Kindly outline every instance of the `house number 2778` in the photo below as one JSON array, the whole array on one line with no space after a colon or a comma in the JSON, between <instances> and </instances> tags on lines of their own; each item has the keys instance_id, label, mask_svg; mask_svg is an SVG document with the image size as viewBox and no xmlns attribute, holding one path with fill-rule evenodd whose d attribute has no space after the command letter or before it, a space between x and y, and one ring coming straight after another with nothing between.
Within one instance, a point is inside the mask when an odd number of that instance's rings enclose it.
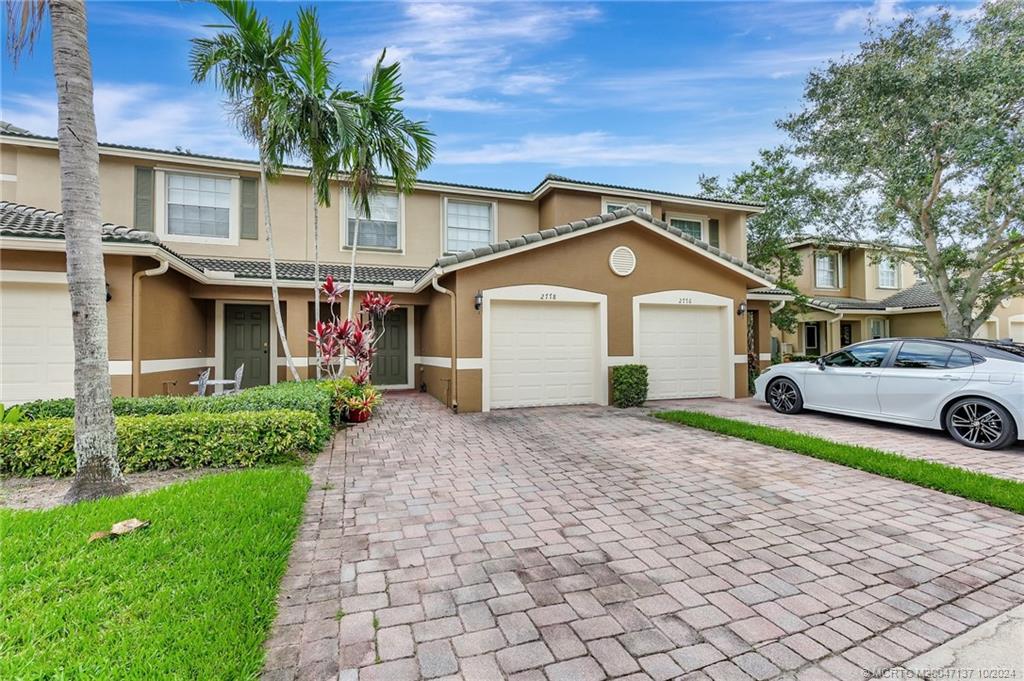
<instances>
[{"instance_id":1,"label":"house number 2778","mask_svg":"<svg viewBox=\"0 0 1024 681\"><path fill-rule=\"evenodd\" d=\"M541 293L540 296L540 300L556 300L557 298L556 294L554 293Z\"/></svg>"}]
</instances>

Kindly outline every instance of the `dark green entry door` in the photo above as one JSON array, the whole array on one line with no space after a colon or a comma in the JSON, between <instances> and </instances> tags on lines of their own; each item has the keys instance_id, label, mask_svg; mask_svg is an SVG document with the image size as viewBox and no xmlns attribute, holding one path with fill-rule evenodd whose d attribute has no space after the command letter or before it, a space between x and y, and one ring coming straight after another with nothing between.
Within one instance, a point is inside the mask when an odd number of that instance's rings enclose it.
<instances>
[{"instance_id":1,"label":"dark green entry door","mask_svg":"<svg viewBox=\"0 0 1024 681\"><path fill-rule=\"evenodd\" d=\"M377 346L377 353L374 359L371 381L377 385L404 385L408 383L408 337L407 330L408 308L396 308L385 317L384 326L385 331Z\"/></svg>"},{"instance_id":2,"label":"dark green entry door","mask_svg":"<svg viewBox=\"0 0 1024 681\"><path fill-rule=\"evenodd\" d=\"M225 305L224 312L225 376L220 378L232 378L239 365L245 363L242 388L258 385L265 385L270 382L269 349L270 316L269 307L261 305Z\"/></svg>"}]
</instances>

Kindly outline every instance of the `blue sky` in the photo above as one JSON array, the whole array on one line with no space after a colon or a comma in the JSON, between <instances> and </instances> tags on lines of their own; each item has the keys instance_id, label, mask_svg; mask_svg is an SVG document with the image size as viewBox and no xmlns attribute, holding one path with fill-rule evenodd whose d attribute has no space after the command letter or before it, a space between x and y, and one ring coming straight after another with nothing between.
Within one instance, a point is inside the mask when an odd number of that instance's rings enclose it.
<instances>
[{"instance_id":1,"label":"blue sky","mask_svg":"<svg viewBox=\"0 0 1024 681\"><path fill-rule=\"evenodd\" d=\"M427 121L437 136L438 157L425 178L529 190L549 171L581 179L684 192L694 192L699 173L728 175L746 165L759 149L783 141L773 122L798 107L806 73L856 48L869 21L889 22L906 14L936 12L935 3L873 2L486 3L321 3L321 22L336 64L336 76L345 84L356 88L382 47L402 62L409 116ZM171 2L91 2L88 9L100 141L167 148L184 147L196 152L253 158L254 154L235 134L213 87L192 85L187 64L190 38L204 33L217 17L208 5ZM5 52L0 117L41 134L54 135L56 115L49 37L44 31L33 53L14 68ZM297 3L259 3L277 25L295 15ZM972 12L973 3L953 5L957 12Z\"/></svg>"}]
</instances>

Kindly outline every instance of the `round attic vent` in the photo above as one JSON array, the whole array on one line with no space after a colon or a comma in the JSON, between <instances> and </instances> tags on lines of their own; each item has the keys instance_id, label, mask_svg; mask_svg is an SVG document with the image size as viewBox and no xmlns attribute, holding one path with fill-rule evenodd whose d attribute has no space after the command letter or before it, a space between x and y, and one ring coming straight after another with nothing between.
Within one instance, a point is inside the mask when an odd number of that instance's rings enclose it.
<instances>
[{"instance_id":1,"label":"round attic vent","mask_svg":"<svg viewBox=\"0 0 1024 681\"><path fill-rule=\"evenodd\" d=\"M633 272L636 266L636 257L634 253L630 248L623 246L619 246L612 250L609 259L609 263L610 267L614 273L620 276L628 276Z\"/></svg>"}]
</instances>

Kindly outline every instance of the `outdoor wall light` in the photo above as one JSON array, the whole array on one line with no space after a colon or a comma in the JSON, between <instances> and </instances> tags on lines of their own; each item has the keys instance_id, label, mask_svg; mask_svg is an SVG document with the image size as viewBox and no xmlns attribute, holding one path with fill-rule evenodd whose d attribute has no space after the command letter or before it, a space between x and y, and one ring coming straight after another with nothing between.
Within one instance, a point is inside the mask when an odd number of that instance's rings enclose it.
<instances>
[{"instance_id":1,"label":"outdoor wall light","mask_svg":"<svg viewBox=\"0 0 1024 681\"><path fill-rule=\"evenodd\" d=\"M477 311L481 310L483 301L483 297L481 292L478 292L474 297L474 306Z\"/></svg>"},{"instance_id":2,"label":"outdoor wall light","mask_svg":"<svg viewBox=\"0 0 1024 681\"><path fill-rule=\"evenodd\" d=\"M108 302L109 303L112 299L111 288L109 283L105 283L105 292L106 302Z\"/></svg>"},{"instance_id":3,"label":"outdoor wall light","mask_svg":"<svg viewBox=\"0 0 1024 681\"><path fill-rule=\"evenodd\" d=\"M737 310L737 316L741 316L745 314L747 310L747 307L745 302L741 302L738 307Z\"/></svg>"}]
</instances>

